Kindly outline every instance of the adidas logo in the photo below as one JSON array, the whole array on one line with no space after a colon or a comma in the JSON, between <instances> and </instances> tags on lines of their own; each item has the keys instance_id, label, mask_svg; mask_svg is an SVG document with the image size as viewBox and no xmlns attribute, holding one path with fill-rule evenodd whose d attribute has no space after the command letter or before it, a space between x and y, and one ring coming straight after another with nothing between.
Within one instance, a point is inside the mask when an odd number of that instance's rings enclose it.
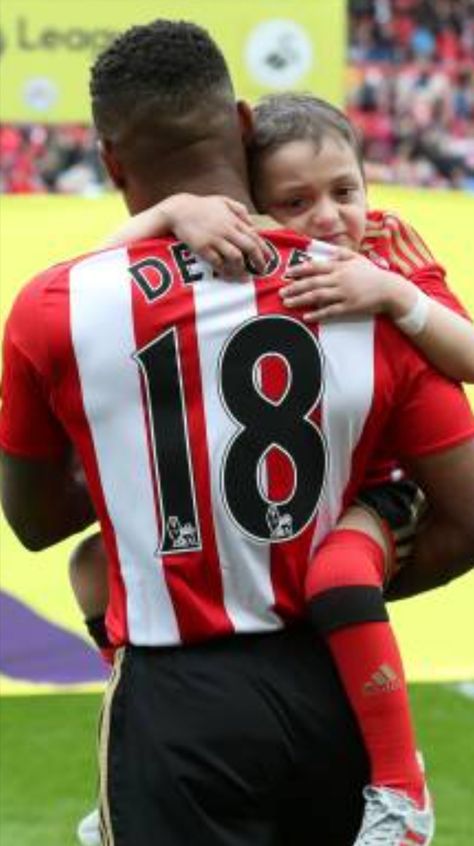
<instances>
[{"instance_id":1,"label":"adidas logo","mask_svg":"<svg viewBox=\"0 0 474 846\"><path fill-rule=\"evenodd\" d=\"M383 664L371 675L370 680L363 685L363 693L366 695L372 695L385 692L387 693L396 691L403 685L396 672L387 664Z\"/></svg>"},{"instance_id":2,"label":"adidas logo","mask_svg":"<svg viewBox=\"0 0 474 846\"><path fill-rule=\"evenodd\" d=\"M405 833L405 839L402 841L400 841L401 846L414 846L417 844L421 846L430 842L426 839L426 835L420 834L416 834L418 833L410 831Z\"/></svg>"}]
</instances>

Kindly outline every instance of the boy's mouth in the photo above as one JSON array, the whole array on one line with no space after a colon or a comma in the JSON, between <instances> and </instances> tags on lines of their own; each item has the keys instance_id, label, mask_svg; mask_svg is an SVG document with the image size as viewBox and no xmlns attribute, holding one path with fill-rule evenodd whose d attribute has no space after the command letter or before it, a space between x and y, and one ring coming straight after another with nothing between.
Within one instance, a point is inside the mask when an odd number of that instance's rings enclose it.
<instances>
[{"instance_id":1,"label":"boy's mouth","mask_svg":"<svg viewBox=\"0 0 474 846\"><path fill-rule=\"evenodd\" d=\"M347 233L343 232L338 232L329 235L325 234L322 239L326 242L333 243L339 243L341 239L347 239Z\"/></svg>"}]
</instances>

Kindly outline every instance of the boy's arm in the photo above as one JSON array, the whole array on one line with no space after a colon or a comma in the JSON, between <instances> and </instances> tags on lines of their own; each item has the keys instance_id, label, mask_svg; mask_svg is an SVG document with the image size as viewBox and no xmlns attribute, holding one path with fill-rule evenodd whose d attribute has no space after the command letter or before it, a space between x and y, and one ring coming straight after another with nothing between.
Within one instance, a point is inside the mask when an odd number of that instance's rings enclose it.
<instances>
[{"instance_id":1,"label":"boy's arm","mask_svg":"<svg viewBox=\"0 0 474 846\"><path fill-rule=\"evenodd\" d=\"M108 568L107 557L101 533L96 533L78 542L80 543L74 548L69 561L69 573L70 583L77 603L86 622L105 615L109 599L108 578Z\"/></svg>"},{"instance_id":2,"label":"boy's arm","mask_svg":"<svg viewBox=\"0 0 474 846\"><path fill-rule=\"evenodd\" d=\"M381 250L395 274L388 288L387 312L392 319L405 318L411 309L416 308L418 315L426 315L419 331L407 332L415 344L434 366L450 378L467 382L474 382L474 327L469 320L467 312L448 286L445 272L423 239L413 226L392 212L375 213L374 220L368 220L367 239L361 249L378 251L378 245L382 243ZM377 220L384 236L381 240L377 236ZM418 290L429 297L428 301L420 299ZM407 283L411 286L411 302ZM414 298L418 297L418 307Z\"/></svg>"},{"instance_id":3,"label":"boy's arm","mask_svg":"<svg viewBox=\"0 0 474 846\"><path fill-rule=\"evenodd\" d=\"M288 308L305 308L304 318L309 322L337 319L343 315L360 315L370 313L386 314L410 339L432 364L450 378L470 383L474 382L474 325L462 315L422 292L415 283L392 271L381 268L366 257L341 248L336 258L326 262L312 262L294 267L286 275L296 281L282 289L283 301Z\"/></svg>"},{"instance_id":4,"label":"boy's arm","mask_svg":"<svg viewBox=\"0 0 474 846\"><path fill-rule=\"evenodd\" d=\"M152 207L132 217L101 244L101 248L118 247L142 240L171 235L188 244L191 250L211 265L218 275L227 278L238 278L248 275L244 265L247 259L259 272L265 269L267 247L258 234L249 213L243 204L223 196L202 197L185 193L172 196Z\"/></svg>"},{"instance_id":5,"label":"boy's arm","mask_svg":"<svg viewBox=\"0 0 474 846\"><path fill-rule=\"evenodd\" d=\"M418 291L418 299L411 309L426 309L426 318L422 328L414 332L406 331L412 341L433 365L450 378L467 383L474 383L474 326L470 321L454 311L422 293ZM404 320L410 311L398 315ZM396 318L395 323L404 331Z\"/></svg>"}]
</instances>

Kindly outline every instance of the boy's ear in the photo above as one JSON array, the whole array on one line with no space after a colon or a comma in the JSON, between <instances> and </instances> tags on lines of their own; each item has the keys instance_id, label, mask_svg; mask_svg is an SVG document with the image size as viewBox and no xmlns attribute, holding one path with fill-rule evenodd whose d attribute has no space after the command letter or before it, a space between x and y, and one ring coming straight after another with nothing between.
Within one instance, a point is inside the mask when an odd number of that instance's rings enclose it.
<instances>
[{"instance_id":1,"label":"boy's ear","mask_svg":"<svg viewBox=\"0 0 474 846\"><path fill-rule=\"evenodd\" d=\"M238 117L240 125L242 138L245 146L247 146L252 142L254 131L254 120L252 108L246 101L238 100L237 103L237 107Z\"/></svg>"},{"instance_id":2,"label":"boy's ear","mask_svg":"<svg viewBox=\"0 0 474 846\"><path fill-rule=\"evenodd\" d=\"M98 142L98 148L100 157L108 174L116 188L122 191L125 187L125 177L121 163L117 155L113 142L107 139L100 139Z\"/></svg>"}]
</instances>

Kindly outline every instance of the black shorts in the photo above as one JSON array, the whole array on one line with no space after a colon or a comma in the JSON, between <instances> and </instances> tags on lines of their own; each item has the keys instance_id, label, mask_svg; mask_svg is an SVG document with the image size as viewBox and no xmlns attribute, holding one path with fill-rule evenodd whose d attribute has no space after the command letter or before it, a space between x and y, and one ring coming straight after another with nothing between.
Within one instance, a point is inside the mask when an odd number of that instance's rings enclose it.
<instances>
[{"instance_id":1,"label":"black shorts","mask_svg":"<svg viewBox=\"0 0 474 846\"><path fill-rule=\"evenodd\" d=\"M100 731L101 809L103 843L109 846L319 846L351 846L361 823L363 786L369 782L368 762L359 732L327 650L309 629L288 629L278 633L241 635L203 645L161 649L128 647L119 651L104 702Z\"/></svg>"},{"instance_id":2,"label":"black shorts","mask_svg":"<svg viewBox=\"0 0 474 846\"><path fill-rule=\"evenodd\" d=\"M357 495L356 503L367 509L381 525L392 549L394 560L391 569L392 573L397 571L409 561L412 552L413 542L417 528L425 510L425 497L421 490L412 480L402 479L365 488Z\"/></svg>"}]
</instances>

